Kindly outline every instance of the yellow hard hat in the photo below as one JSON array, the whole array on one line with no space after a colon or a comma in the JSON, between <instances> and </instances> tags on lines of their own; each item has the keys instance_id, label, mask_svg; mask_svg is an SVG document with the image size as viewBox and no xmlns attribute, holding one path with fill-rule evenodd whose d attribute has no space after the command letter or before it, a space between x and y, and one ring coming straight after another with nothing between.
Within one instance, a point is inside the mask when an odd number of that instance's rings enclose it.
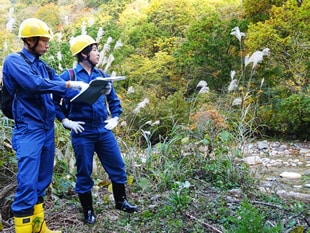
<instances>
[{"instance_id":1,"label":"yellow hard hat","mask_svg":"<svg viewBox=\"0 0 310 233\"><path fill-rule=\"evenodd\" d=\"M50 32L50 30L46 23L38 19L34 18L28 18L21 23L19 30L19 35L17 35L21 38L38 37L45 37L49 38L51 37Z\"/></svg>"},{"instance_id":2,"label":"yellow hard hat","mask_svg":"<svg viewBox=\"0 0 310 233\"><path fill-rule=\"evenodd\" d=\"M87 35L80 35L76 37L70 42L70 49L73 56L77 55L79 53L85 48L90 45L94 44L98 44L97 43L91 36Z\"/></svg>"}]
</instances>

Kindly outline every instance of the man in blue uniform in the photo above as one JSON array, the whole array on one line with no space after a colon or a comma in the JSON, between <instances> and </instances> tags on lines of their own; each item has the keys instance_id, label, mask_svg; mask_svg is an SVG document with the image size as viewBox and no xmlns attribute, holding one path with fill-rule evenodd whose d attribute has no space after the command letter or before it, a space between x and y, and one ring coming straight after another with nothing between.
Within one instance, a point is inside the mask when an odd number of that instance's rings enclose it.
<instances>
[{"instance_id":1,"label":"man in blue uniform","mask_svg":"<svg viewBox=\"0 0 310 233\"><path fill-rule=\"evenodd\" d=\"M7 56L3 65L3 81L9 92L14 95L12 110L14 121L14 127L12 137L12 145L15 151L18 162L17 184L17 188L12 208L16 233L31 233L35 232L50 233L58 233L61 231L52 231L47 228L44 218L43 198L46 190L52 180L54 157L54 122L56 114L55 108L52 97L52 93L65 93L69 87L75 89L83 89L88 87L87 83L70 81L66 82L58 77L53 69L49 68L40 58L49 48L50 31L47 25L43 21L34 18L30 18L23 21L19 29L19 37L23 40L24 44L21 53L14 53Z\"/></svg>"},{"instance_id":2,"label":"man in blue uniform","mask_svg":"<svg viewBox=\"0 0 310 233\"><path fill-rule=\"evenodd\" d=\"M137 211L137 207L128 203L125 192L125 184L127 180L124 163L115 137L112 131L113 128L117 126L119 117L122 112L120 101L110 81L106 87L102 90L102 94L96 102L92 104L88 104L80 102L76 103L72 101L68 119L61 111L57 112L57 119L61 121L64 127L70 129L71 122L84 124L81 130L71 130L71 138L76 160L77 171L76 176L76 185L75 190L78 195L84 211L85 222L91 224L95 224L95 217L92 202L92 195L91 190L94 184L92 177L91 179L94 152L96 152L103 167L108 174L112 184L116 210L117 209L130 213ZM92 80L102 76L101 72L95 67L99 61L99 53L96 41L91 37L87 35L80 35L73 39L70 45L71 53L77 57L78 62L77 66L73 69L76 80L82 81L88 83ZM69 71L65 71L60 75L65 81L70 80L71 76ZM70 99L74 97L77 93L73 91L68 92L65 98ZM112 117L109 118L108 108Z\"/></svg>"}]
</instances>

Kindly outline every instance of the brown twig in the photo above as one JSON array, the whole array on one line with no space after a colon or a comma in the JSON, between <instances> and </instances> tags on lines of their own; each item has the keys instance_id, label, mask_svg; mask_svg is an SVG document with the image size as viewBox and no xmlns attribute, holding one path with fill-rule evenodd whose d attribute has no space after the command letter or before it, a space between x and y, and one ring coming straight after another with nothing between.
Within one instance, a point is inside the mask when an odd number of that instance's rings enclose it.
<instances>
[{"instance_id":1,"label":"brown twig","mask_svg":"<svg viewBox=\"0 0 310 233\"><path fill-rule=\"evenodd\" d=\"M278 205L268 203L259 201L250 201L251 204L260 205L262 205L270 207L277 208L281 210L283 209L283 207ZM242 200L228 200L228 202L233 203L238 203L238 204L242 202Z\"/></svg>"},{"instance_id":2,"label":"brown twig","mask_svg":"<svg viewBox=\"0 0 310 233\"><path fill-rule=\"evenodd\" d=\"M278 205L268 203L264 202L256 201L251 201L252 204L264 205L267 206L277 208L281 210L283 209L283 207Z\"/></svg>"},{"instance_id":3,"label":"brown twig","mask_svg":"<svg viewBox=\"0 0 310 233\"><path fill-rule=\"evenodd\" d=\"M220 233L224 233L223 232L219 230L215 227L209 224L204 222L199 219L198 219L192 215L191 215L187 213L185 214L192 219L193 219L198 222L201 223L201 224L209 229L210 229L214 232Z\"/></svg>"},{"instance_id":4,"label":"brown twig","mask_svg":"<svg viewBox=\"0 0 310 233\"><path fill-rule=\"evenodd\" d=\"M17 183L15 182L13 183L12 183L3 188L0 193L0 202L5 198L9 196L9 193L13 192L13 189L14 191L17 185Z\"/></svg>"}]
</instances>

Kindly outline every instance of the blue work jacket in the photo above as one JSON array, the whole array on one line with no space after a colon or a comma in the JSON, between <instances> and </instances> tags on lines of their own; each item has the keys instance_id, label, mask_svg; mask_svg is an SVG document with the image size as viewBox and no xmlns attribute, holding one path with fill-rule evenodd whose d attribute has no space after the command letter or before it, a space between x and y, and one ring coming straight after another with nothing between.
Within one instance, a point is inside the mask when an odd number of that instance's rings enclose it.
<instances>
[{"instance_id":1,"label":"blue work jacket","mask_svg":"<svg viewBox=\"0 0 310 233\"><path fill-rule=\"evenodd\" d=\"M68 118L74 121L84 121L86 126L96 127L105 125L104 121L109 117L108 109L112 117L119 117L122 112L121 104L113 86L109 95L104 95L100 96L96 102L92 104L90 104L79 102L71 102L71 109ZM90 75L88 74L80 64L76 64L78 65L73 69L74 73L74 77L76 81L82 81L88 83L92 80L102 76L100 71L94 67ZM66 102L70 102L70 98L71 99L79 93L75 90L68 90L63 98L65 98ZM59 76L66 81L71 80L70 71L66 70ZM62 121L65 117L65 116L58 104L57 115L57 120ZM108 74L105 74L106 77L109 77ZM56 104L59 102L58 99Z\"/></svg>"},{"instance_id":2,"label":"blue work jacket","mask_svg":"<svg viewBox=\"0 0 310 233\"><path fill-rule=\"evenodd\" d=\"M30 129L35 128L49 129L54 126L54 122L56 114L55 106L53 102L52 93L66 93L66 82L56 75L54 70L50 68L50 76L45 63L41 60L33 55L24 48L23 47L22 52L27 58L31 64L28 64L24 58L18 53L13 53L7 56L3 65L3 82L5 83L8 90L11 94L15 94L15 96L12 107L15 125L17 128L22 125Z\"/></svg>"}]
</instances>

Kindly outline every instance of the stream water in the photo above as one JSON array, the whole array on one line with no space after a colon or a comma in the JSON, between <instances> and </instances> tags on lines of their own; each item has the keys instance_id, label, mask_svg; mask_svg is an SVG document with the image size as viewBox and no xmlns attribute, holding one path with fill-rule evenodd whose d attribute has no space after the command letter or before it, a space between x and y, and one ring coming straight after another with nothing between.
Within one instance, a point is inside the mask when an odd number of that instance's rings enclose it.
<instances>
[{"instance_id":1,"label":"stream water","mask_svg":"<svg viewBox=\"0 0 310 233\"><path fill-rule=\"evenodd\" d=\"M310 143L292 142L278 142L258 141L258 142L247 144L244 149L245 153L244 161L248 163L254 176L260 180L262 186L270 189L291 191L306 194L310 194ZM283 173L289 173L298 177L286 177Z\"/></svg>"}]
</instances>

